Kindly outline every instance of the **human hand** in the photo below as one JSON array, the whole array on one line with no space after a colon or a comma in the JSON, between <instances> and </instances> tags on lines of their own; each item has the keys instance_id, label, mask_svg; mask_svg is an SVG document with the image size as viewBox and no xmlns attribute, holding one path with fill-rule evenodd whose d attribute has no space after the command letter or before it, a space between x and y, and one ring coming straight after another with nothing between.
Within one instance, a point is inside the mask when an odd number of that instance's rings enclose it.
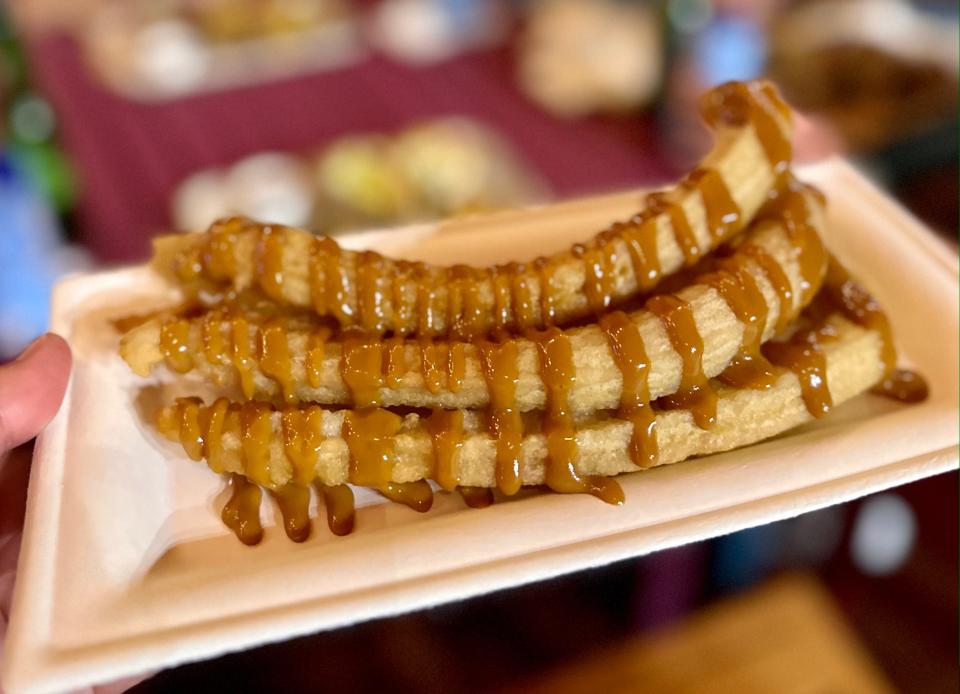
<instances>
[{"instance_id":1,"label":"human hand","mask_svg":"<svg viewBox=\"0 0 960 694\"><path fill-rule=\"evenodd\" d=\"M70 349L65 341L57 335L47 334L35 341L14 361L0 367L0 662L3 657L4 643L20 545L30 463L30 448L22 445L37 435L53 417L59 408L68 382L71 365ZM84 694L110 694L123 691L144 678L140 677L80 690Z\"/></svg>"}]
</instances>

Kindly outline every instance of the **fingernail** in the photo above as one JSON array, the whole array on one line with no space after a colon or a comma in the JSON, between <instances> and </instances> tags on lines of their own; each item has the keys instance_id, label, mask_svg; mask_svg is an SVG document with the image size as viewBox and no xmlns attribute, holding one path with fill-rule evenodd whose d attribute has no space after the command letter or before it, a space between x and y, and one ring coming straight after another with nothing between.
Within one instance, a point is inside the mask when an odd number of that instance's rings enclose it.
<instances>
[{"instance_id":1,"label":"fingernail","mask_svg":"<svg viewBox=\"0 0 960 694\"><path fill-rule=\"evenodd\" d=\"M15 361L19 361L27 359L40 348L43 343L50 338L50 333L46 333L37 338L27 346L15 360Z\"/></svg>"}]
</instances>

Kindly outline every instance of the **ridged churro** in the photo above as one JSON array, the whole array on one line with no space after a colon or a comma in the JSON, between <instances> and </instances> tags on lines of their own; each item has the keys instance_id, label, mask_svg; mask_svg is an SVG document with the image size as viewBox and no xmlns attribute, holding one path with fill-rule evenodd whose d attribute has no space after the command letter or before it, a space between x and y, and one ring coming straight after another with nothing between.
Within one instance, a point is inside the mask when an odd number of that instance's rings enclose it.
<instances>
[{"instance_id":1,"label":"ridged churro","mask_svg":"<svg viewBox=\"0 0 960 694\"><path fill-rule=\"evenodd\" d=\"M224 385L240 385L247 398L338 404L460 408L474 408L489 405L489 392L478 346L473 343L374 339L324 340L325 330L291 326L283 319L260 324L215 312L191 319L156 319L134 329L123 338L120 352L137 374L146 375L165 359L175 371L193 371L197 376ZM786 325L813 298L826 272L827 258L817 234L823 223L822 202L811 192L793 192L797 218L789 222L778 216L759 223L724 266L743 270L732 284L740 288L752 282L755 318L761 321L759 343L767 340ZM689 308L702 342L702 369L708 378L721 374L744 346L745 325L718 289L716 273L709 273L676 294ZM570 393L570 407L578 413L618 407L622 392L622 376L600 324L567 330L578 378ZM651 398L674 394L680 385L683 362L660 317L646 309L628 314L644 344L649 363L648 380ZM511 348L516 351L517 406L522 412L544 408L547 394L537 366L537 349L531 339L515 339Z\"/></svg>"},{"instance_id":2,"label":"ridged churro","mask_svg":"<svg viewBox=\"0 0 960 694\"><path fill-rule=\"evenodd\" d=\"M785 173L791 154L791 113L769 82L725 84L707 93L701 112L716 133L716 145L697 168L670 192L649 195L644 209L633 218L602 231L591 240L563 252L528 263L483 268L431 266L388 259L375 253L341 250L333 239L278 225L264 225L237 218L215 223L208 233L163 237L155 243L154 267L170 279L192 289L259 291L276 302L311 310L371 335L473 338L501 330L519 331L564 324L605 311L613 305L654 287L665 276L693 264L748 224Z\"/></svg>"}]
</instances>

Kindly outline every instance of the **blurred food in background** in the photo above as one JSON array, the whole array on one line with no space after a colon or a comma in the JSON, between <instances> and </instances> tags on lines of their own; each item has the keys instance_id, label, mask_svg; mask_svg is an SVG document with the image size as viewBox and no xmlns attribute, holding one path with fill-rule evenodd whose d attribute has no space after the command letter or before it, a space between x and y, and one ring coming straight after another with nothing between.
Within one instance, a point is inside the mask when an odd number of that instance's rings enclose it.
<instances>
[{"instance_id":1,"label":"blurred food in background","mask_svg":"<svg viewBox=\"0 0 960 694\"><path fill-rule=\"evenodd\" d=\"M770 74L797 107L824 116L839 130L851 151L860 152L880 149L949 122L954 125L957 109L957 89L960 30L955 22L951 23L900 0L819 0L794 6L775 19L771 33Z\"/></svg>"},{"instance_id":2,"label":"blurred food in background","mask_svg":"<svg viewBox=\"0 0 960 694\"><path fill-rule=\"evenodd\" d=\"M226 88L318 69L332 69L360 58L361 54L356 25L348 4L340 0L117 0L105 3L92 14L81 36L85 55L92 69L111 87L134 98L155 99Z\"/></svg>"},{"instance_id":3,"label":"blurred food in background","mask_svg":"<svg viewBox=\"0 0 960 694\"><path fill-rule=\"evenodd\" d=\"M278 153L261 153L249 156L229 168L201 171L182 182L174 193L172 215L176 229L203 230L216 218L236 214L289 225L311 227L325 234L488 211L547 199L548 186L494 131L468 119L447 117L418 124L392 135L360 134L338 138L315 154L300 156Z\"/></svg>"},{"instance_id":4,"label":"blurred food in background","mask_svg":"<svg viewBox=\"0 0 960 694\"><path fill-rule=\"evenodd\" d=\"M640 109L651 103L660 85L663 66L662 33L654 3L630 3L607 0L588 2L577 0L538 0L530 5L526 31L521 40L518 73L520 84L527 95L552 113L565 117L578 117L600 112L622 112Z\"/></svg>"}]
</instances>

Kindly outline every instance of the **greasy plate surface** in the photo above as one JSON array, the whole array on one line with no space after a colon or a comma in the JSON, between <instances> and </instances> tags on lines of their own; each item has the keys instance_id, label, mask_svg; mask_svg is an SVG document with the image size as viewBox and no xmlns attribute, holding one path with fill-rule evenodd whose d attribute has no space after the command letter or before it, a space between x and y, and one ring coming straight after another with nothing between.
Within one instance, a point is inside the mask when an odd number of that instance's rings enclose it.
<instances>
[{"instance_id":1,"label":"greasy plate surface","mask_svg":"<svg viewBox=\"0 0 960 694\"><path fill-rule=\"evenodd\" d=\"M80 277L62 283L55 295L54 325L74 346L76 357L73 380L64 407L38 443L31 484L26 530L4 666L4 684L12 691L58 690L447 601L649 552L801 513L957 467L957 258L844 164L834 162L801 172L801 177L820 185L830 198L828 245L886 306L894 325L902 361L919 369L931 383L931 398L920 406L904 406L865 395L817 423L750 448L620 478L628 501L618 509L589 497L531 493L484 510L467 509L457 496L440 494L426 515L358 493L357 531L344 539L332 536L320 518L306 544L290 543L279 528L268 527L264 543L253 549L241 545L218 521L222 482L202 465L186 460L179 447L163 442L138 419L138 401L149 397L115 353L117 337L108 324L114 315L144 311L163 299L163 288L142 269ZM349 246L374 245L385 253L434 261L479 263L532 256L589 236L611 219L628 216L640 197L632 192L549 208L443 225L439 236L429 227L351 237Z\"/></svg>"}]
</instances>

